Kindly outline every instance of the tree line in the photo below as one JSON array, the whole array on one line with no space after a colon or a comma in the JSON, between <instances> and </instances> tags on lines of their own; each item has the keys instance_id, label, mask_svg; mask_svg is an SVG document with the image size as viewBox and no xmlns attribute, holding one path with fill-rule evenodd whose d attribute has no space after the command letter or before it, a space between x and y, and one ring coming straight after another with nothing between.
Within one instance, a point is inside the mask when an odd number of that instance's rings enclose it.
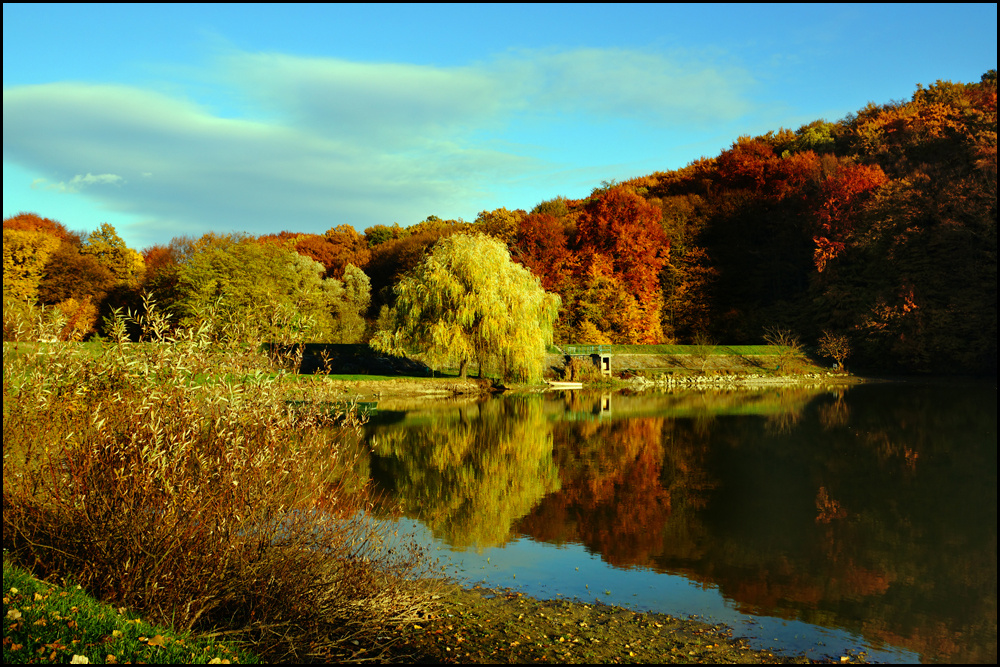
<instances>
[{"instance_id":1,"label":"tree line","mask_svg":"<svg viewBox=\"0 0 1000 667\"><path fill-rule=\"evenodd\" d=\"M442 324L467 352L439 351L455 364L472 359L487 363L485 348L513 338L581 343L757 343L776 326L809 341L835 337L849 344L855 366L884 371L987 373L996 371L996 71L991 69L976 83L939 82L916 90L909 100L869 105L836 122L818 121L800 127L741 137L716 157L699 159L683 168L601 185L583 200L557 197L526 210L485 210L472 222L431 217L409 227L377 225L360 232L345 223L319 235L286 231L258 237L209 234L135 251L127 247L107 223L91 234L69 232L63 224L30 213L4 220L4 340L17 337L7 316L45 306L64 315L63 338L103 334L103 320L113 308L136 306L145 293L170 310L179 324L205 326L220 344L254 341L375 342L386 350L428 343L430 334L414 323L407 340L389 338L407 327L407 317L466 309L466 324ZM523 333L483 316L486 308L512 307L516 297L535 304L530 319L542 332ZM455 234L466 238L469 266L431 257L457 253ZM507 367L519 353L497 349L489 363ZM475 340L471 331L483 322L492 322L493 338Z\"/></svg>"}]
</instances>

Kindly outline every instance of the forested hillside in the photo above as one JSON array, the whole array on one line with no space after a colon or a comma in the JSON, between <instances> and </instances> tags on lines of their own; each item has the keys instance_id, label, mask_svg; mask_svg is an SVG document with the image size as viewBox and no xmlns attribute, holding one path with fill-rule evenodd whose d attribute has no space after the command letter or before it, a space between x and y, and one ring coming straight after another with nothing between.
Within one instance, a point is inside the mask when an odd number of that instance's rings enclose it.
<instances>
[{"instance_id":1,"label":"forested hillside","mask_svg":"<svg viewBox=\"0 0 1000 667\"><path fill-rule=\"evenodd\" d=\"M991 69L978 83L941 82L917 89L910 100L869 105L837 122L816 121L794 131L781 128L760 137L739 137L728 150L678 169L602 185L583 200L556 197L529 210L484 210L473 223L431 217L410 227L379 225L360 232L344 223L321 235L282 231L258 239L239 235L182 238L137 252L126 247L109 224L90 234L71 233L63 224L30 213L4 220L4 336L11 341L39 305L64 314L63 339L102 333L102 319L113 307L137 307L146 292L183 323L208 325L217 341L270 339L356 342L369 339L382 306L392 305L393 288L439 238L456 233L483 232L506 243L513 259L531 271L563 303L555 327L556 343L758 343L767 329L792 331L810 345L826 334L847 336L854 368L899 372L987 373L996 372L997 160L996 71Z\"/></svg>"}]
</instances>

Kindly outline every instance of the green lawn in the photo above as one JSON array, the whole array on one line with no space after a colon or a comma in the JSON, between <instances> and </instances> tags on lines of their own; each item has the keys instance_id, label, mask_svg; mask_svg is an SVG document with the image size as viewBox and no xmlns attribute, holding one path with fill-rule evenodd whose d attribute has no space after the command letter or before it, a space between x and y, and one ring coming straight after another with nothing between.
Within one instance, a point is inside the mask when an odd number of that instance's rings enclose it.
<instances>
[{"instance_id":1,"label":"green lawn","mask_svg":"<svg viewBox=\"0 0 1000 667\"><path fill-rule=\"evenodd\" d=\"M782 354L788 350L780 346L764 345L609 345L600 347L609 350L609 354L658 355L709 355L766 356ZM547 351L551 354L560 354L562 350L550 345ZM563 350L584 346L567 344L558 346Z\"/></svg>"}]
</instances>

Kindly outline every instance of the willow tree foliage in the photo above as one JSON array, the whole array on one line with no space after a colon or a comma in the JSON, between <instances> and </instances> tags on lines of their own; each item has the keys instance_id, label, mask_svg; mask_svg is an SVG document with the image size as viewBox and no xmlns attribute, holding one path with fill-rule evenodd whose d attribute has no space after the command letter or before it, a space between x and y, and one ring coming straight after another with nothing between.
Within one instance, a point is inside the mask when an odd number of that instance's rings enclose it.
<instances>
[{"instance_id":1,"label":"willow tree foliage","mask_svg":"<svg viewBox=\"0 0 1000 667\"><path fill-rule=\"evenodd\" d=\"M385 487L387 504L398 505L408 512L415 512L435 535L458 547L474 546L479 549L505 545L512 537L517 520L531 513L543 498L560 488L560 475L553 459L553 428L545 414L541 400L521 399L488 402L460 416L436 416L418 429L397 424L380 427L376 431L378 478L391 480L391 487Z\"/></svg>"},{"instance_id":2,"label":"willow tree foliage","mask_svg":"<svg viewBox=\"0 0 1000 667\"><path fill-rule=\"evenodd\" d=\"M486 371L497 372L504 380L529 381L541 379L545 346L552 341L552 329L560 303L559 297L544 291L538 278L512 261L508 249L502 242L481 234L455 234L438 240L428 256L397 283L395 290L396 302L393 308L383 310L378 329L371 343L373 349L395 355L417 352L424 353L431 365L456 364L464 378L469 361L477 362L481 376Z\"/></svg>"}]
</instances>

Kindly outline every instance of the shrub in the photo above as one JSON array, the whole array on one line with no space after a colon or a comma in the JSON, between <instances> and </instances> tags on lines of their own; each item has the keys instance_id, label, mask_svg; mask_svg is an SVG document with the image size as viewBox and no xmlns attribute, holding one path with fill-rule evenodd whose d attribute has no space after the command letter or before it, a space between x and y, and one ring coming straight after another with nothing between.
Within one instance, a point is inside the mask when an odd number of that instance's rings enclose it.
<instances>
[{"instance_id":1,"label":"shrub","mask_svg":"<svg viewBox=\"0 0 1000 667\"><path fill-rule=\"evenodd\" d=\"M766 343L778 349L778 364L781 371L787 372L792 365L801 363L804 359L804 354L801 343L797 335L792 331L775 326L765 327L763 338Z\"/></svg>"},{"instance_id":2,"label":"shrub","mask_svg":"<svg viewBox=\"0 0 1000 667\"><path fill-rule=\"evenodd\" d=\"M596 364L594 362L592 357L575 357L571 357L565 368L564 373L565 377L569 381L591 383L598 383L607 381Z\"/></svg>"},{"instance_id":3,"label":"shrub","mask_svg":"<svg viewBox=\"0 0 1000 667\"><path fill-rule=\"evenodd\" d=\"M421 549L396 535L366 512L374 502L352 476L347 442L361 425L355 410L288 407L281 376L250 367L250 351L228 358L211 351L203 331L181 331L166 339L162 319L149 310L136 324L155 339L139 344L125 343L125 318L117 317L113 340L90 355L64 343L4 357L3 401L3 543L14 559L41 576L70 576L101 600L144 610L148 618L184 629L228 628L241 630L268 657L342 657L352 641L369 641L369 651L377 648L376 627L423 613L431 565ZM313 382L305 405L331 405L321 385Z\"/></svg>"}]
</instances>

